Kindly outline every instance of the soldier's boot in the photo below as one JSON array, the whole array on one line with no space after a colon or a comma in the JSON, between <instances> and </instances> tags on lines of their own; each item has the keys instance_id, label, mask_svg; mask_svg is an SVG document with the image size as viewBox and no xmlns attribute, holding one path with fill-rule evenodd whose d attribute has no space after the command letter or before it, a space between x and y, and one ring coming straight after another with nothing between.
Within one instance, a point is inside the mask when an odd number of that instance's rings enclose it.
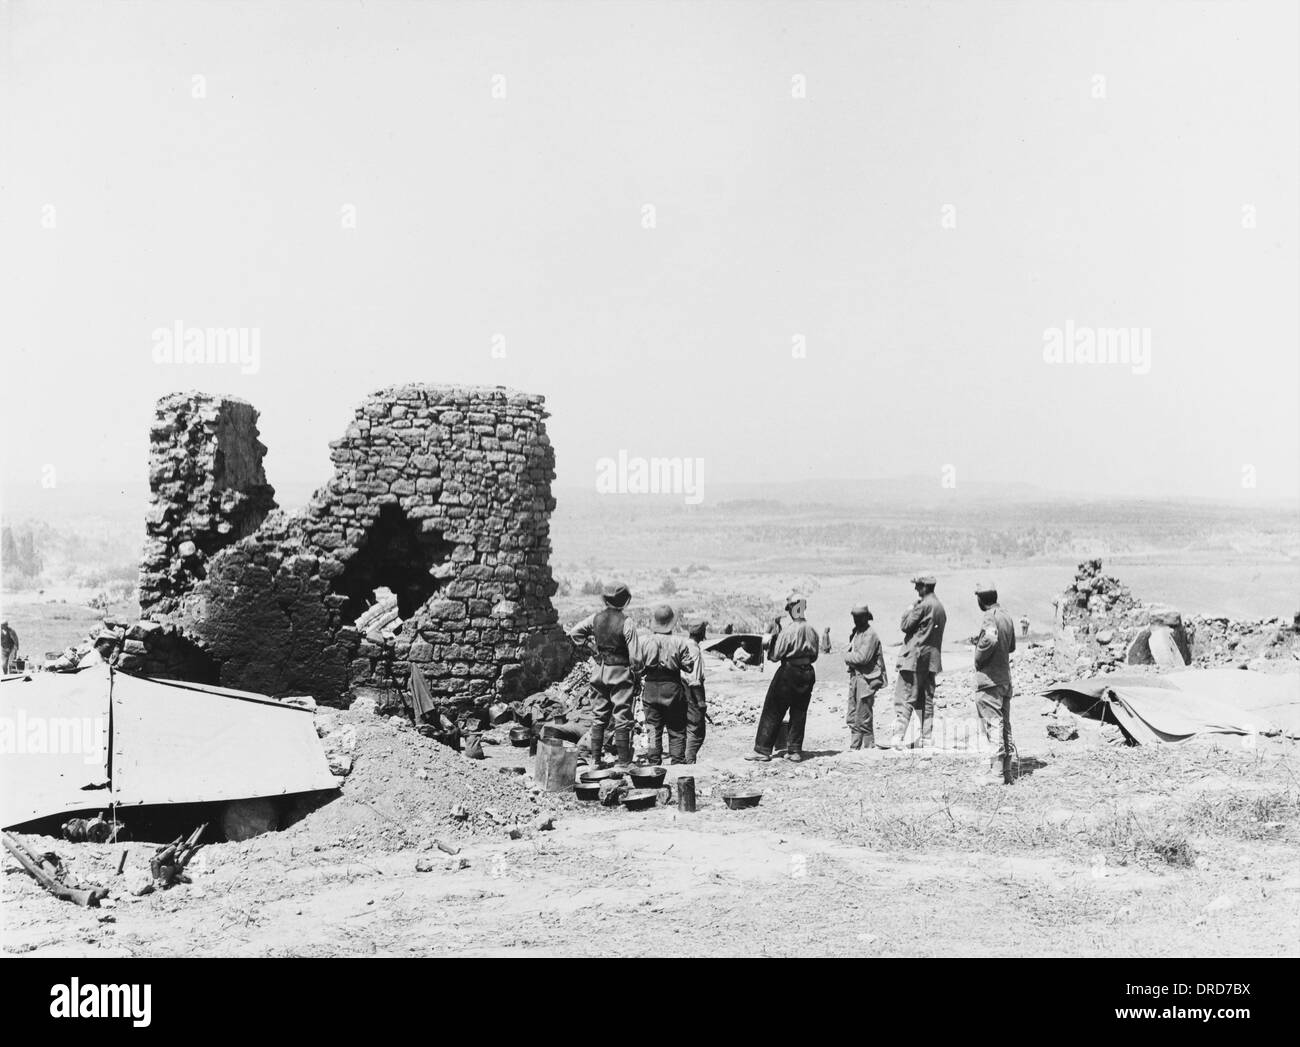
<instances>
[{"instance_id":1,"label":"soldier's boot","mask_svg":"<svg viewBox=\"0 0 1300 1047\"><path fill-rule=\"evenodd\" d=\"M977 786L992 785L999 785L1003 783L1002 768L1002 759L998 755L988 759L980 758L974 778L974 782Z\"/></svg>"},{"instance_id":2,"label":"soldier's boot","mask_svg":"<svg viewBox=\"0 0 1300 1047\"><path fill-rule=\"evenodd\" d=\"M646 723L647 745L644 757L647 764L655 765L662 762L662 727L657 724Z\"/></svg>"},{"instance_id":3,"label":"soldier's boot","mask_svg":"<svg viewBox=\"0 0 1300 1047\"><path fill-rule=\"evenodd\" d=\"M625 729L620 729L615 731L615 742L617 753L616 769L625 771L631 768L633 761L633 752L630 731Z\"/></svg>"},{"instance_id":4,"label":"soldier's boot","mask_svg":"<svg viewBox=\"0 0 1300 1047\"><path fill-rule=\"evenodd\" d=\"M594 723L590 731L591 763L593 769L601 768L604 742L604 728Z\"/></svg>"}]
</instances>

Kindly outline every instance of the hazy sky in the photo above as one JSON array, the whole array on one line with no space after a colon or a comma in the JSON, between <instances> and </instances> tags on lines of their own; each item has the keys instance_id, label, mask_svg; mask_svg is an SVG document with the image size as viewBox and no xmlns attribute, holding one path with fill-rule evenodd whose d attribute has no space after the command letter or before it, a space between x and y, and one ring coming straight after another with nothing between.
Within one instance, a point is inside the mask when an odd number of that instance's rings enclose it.
<instances>
[{"instance_id":1,"label":"hazy sky","mask_svg":"<svg viewBox=\"0 0 1300 1047\"><path fill-rule=\"evenodd\" d=\"M328 447L366 391L398 381L500 383L547 394L561 485L592 485L599 456L703 457L711 483L913 474L969 481L1023 481L1063 490L1259 497L1296 494L1300 483L1297 3L1172 4L370 3L5 3L0 94L4 493L24 503L53 466L59 488L144 480L153 399L176 388L242 395L260 408L269 477L278 487L326 480ZM155 328L256 328L260 366L156 364ZM1150 345L1149 366L1045 362L1045 329L1137 328Z\"/></svg>"}]
</instances>

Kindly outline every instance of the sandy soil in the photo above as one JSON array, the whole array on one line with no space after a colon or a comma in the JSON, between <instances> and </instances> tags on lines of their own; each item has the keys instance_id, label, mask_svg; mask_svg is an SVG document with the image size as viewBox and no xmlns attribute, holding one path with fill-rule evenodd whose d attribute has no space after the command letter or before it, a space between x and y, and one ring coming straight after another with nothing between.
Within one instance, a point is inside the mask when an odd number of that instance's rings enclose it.
<instances>
[{"instance_id":1,"label":"sandy soil","mask_svg":"<svg viewBox=\"0 0 1300 1047\"><path fill-rule=\"evenodd\" d=\"M724 722L711 730L696 776L701 808L694 815L663 807L640 813L581 804L569 795L539 795L511 768L529 764L525 752L499 743L474 767L415 734L360 710L331 715L326 736L356 726L355 767L339 798L281 833L203 848L191 884L134 899L112 874L118 849L29 837L34 849L59 852L77 879L108 884L116 895L104 910L78 908L47 896L5 856L0 948L21 955L909 955L1293 955L1300 951L1300 795L1295 744L1267 739L1248 749L1234 739L1149 748L1116 746L1101 726L1085 722L1078 740L1057 743L1045 734L1052 704L1033 696L1017 699L1015 723L1023 776L1011 787L973 785L974 755L963 751L847 753L839 673L827 662L814 698L806 747L816 755L804 765L744 763L768 674L714 671L709 681ZM939 716L958 722L972 714L957 671L941 687ZM747 781L765 792L759 808L727 811L718 790L733 781ZM146 865L152 846L131 844L127 870ZM454 860L433 846L436 837L463 848ZM554 829L537 829L534 819L554 813ZM889 709L880 701L877 721L883 738ZM453 818L452 802L469 809L470 819Z\"/></svg>"}]
</instances>

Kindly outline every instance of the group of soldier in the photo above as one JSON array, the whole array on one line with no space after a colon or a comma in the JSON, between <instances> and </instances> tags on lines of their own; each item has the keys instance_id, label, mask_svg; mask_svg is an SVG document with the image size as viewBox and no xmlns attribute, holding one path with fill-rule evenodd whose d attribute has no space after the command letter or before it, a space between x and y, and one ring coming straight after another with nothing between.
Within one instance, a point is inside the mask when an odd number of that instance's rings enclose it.
<instances>
[{"instance_id":1,"label":"group of soldier","mask_svg":"<svg viewBox=\"0 0 1300 1047\"><path fill-rule=\"evenodd\" d=\"M599 764L611 729L617 765L623 769L633 764L633 705L639 682L648 741L645 760L657 764L664 760L664 738L667 734L668 763L695 763L706 733L707 709L701 648L708 622L698 619L686 623L687 636L676 635L677 616L668 604L654 608L650 632L640 632L625 612L631 594L626 584L607 586L602 595L604 608L580 622L568 634L577 645L593 649L595 668L589 683L596 697L590 742L594 762ZM911 748L933 745L935 677L942 669L942 647L947 618L932 575L913 577L917 598L899 621L904 640L896 663L894 738L877 746L874 729L875 696L889 684L884 651L867 604L851 608L853 625L845 655L849 684L846 718L853 752L903 746L914 716L919 722ZM766 658L777 665L764 700L749 761L766 762L774 758L780 726L786 722L784 759L802 762L806 720L816 677L814 665L823 646L816 629L806 621L806 599L792 593L785 602L785 618L774 620L766 641ZM977 716L993 754L979 774L983 781L1010 781L1011 732L1010 721L1011 682L1009 656L1016 648L1015 623L999 605L996 586L991 581L977 583L974 594L983 616L979 633L973 639Z\"/></svg>"}]
</instances>

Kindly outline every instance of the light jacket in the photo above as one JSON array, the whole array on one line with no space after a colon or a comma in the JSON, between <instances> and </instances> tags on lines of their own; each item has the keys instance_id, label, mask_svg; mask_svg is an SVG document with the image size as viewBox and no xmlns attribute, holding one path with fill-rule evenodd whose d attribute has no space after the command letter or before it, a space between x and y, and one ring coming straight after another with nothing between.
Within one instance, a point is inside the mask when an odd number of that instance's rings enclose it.
<instances>
[{"instance_id":1,"label":"light jacket","mask_svg":"<svg viewBox=\"0 0 1300 1047\"><path fill-rule=\"evenodd\" d=\"M860 693L874 693L887 685L888 681L882 647L874 628L869 625L863 630L855 630L851 635L845 661L849 671L851 692L856 696Z\"/></svg>"},{"instance_id":2,"label":"light jacket","mask_svg":"<svg viewBox=\"0 0 1300 1047\"><path fill-rule=\"evenodd\" d=\"M976 639L974 660L976 689L982 689L1011 685L1009 656L1016 648L1015 628L1013 620L996 604L985 612L980 632Z\"/></svg>"},{"instance_id":3,"label":"light jacket","mask_svg":"<svg viewBox=\"0 0 1300 1047\"><path fill-rule=\"evenodd\" d=\"M803 620L796 621L792 620L783 624L777 637L772 641L768 656L771 662L784 662L790 660L805 660L811 663L816 661L820 648L820 639L815 628Z\"/></svg>"},{"instance_id":4,"label":"light jacket","mask_svg":"<svg viewBox=\"0 0 1300 1047\"><path fill-rule=\"evenodd\" d=\"M694 640L687 640L688 646L694 662L693 668L683 671L682 675L683 683L687 686L704 686L704 670L702 652L698 643Z\"/></svg>"},{"instance_id":5,"label":"light jacket","mask_svg":"<svg viewBox=\"0 0 1300 1047\"><path fill-rule=\"evenodd\" d=\"M683 637L671 634L647 632L638 635L633 664L633 668L638 675L658 675L671 674L678 679L697 665L690 641Z\"/></svg>"},{"instance_id":6,"label":"light jacket","mask_svg":"<svg viewBox=\"0 0 1300 1047\"><path fill-rule=\"evenodd\" d=\"M898 659L897 667L901 670L915 671L919 669L935 673L942 671L941 654L943 635L946 624L946 612L937 597L929 592L901 617L900 628L904 635L904 643Z\"/></svg>"}]
</instances>

